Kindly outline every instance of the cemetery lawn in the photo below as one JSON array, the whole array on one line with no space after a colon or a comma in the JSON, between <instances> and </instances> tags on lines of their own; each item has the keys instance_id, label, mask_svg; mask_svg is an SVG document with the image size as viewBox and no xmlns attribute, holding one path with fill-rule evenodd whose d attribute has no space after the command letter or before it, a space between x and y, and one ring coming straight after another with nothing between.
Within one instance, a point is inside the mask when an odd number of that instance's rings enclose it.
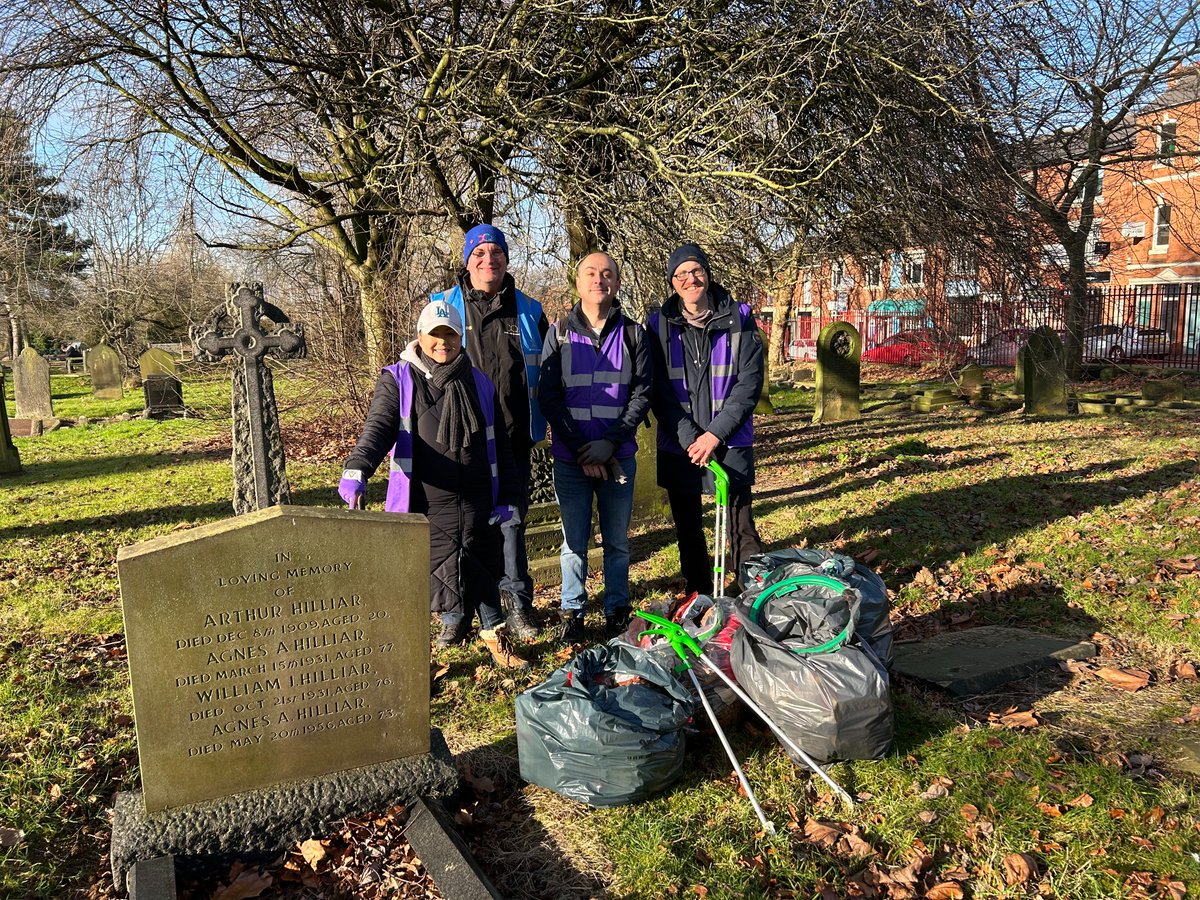
<instances>
[{"instance_id":1,"label":"cemetery lawn","mask_svg":"<svg viewBox=\"0 0 1200 900\"><path fill-rule=\"evenodd\" d=\"M451 744L473 796L457 819L478 860L507 897L1091 898L1194 897L1200 893L1200 781L1200 730L1200 420L1195 412L1141 411L1122 417L1040 420L956 407L925 416L896 410L887 397L899 385L869 384L862 422L812 427L811 391L774 391L775 416L757 419L761 444L755 518L767 546L836 547L876 566L894 595L893 617L902 640L983 624L1004 624L1096 643L1101 655L972 698L954 699L912 681L893 680L898 740L886 760L835 764L829 773L860 800L847 811L753 723L739 729L732 742L777 835L764 835L715 741L693 740L683 778L668 793L636 806L593 811L518 779L512 696L544 679L564 659L549 634L526 650L536 667L515 678L490 668L479 645L438 654L432 716ZM6 713L0 724L0 898L108 897L106 814L114 791L137 787L137 766L115 563L117 547L228 516L228 380L185 376L185 399L199 417L167 422L109 421L16 441L26 473L0 481L0 700ZM361 422L330 416L326 392L300 376L276 378L295 503L336 506L336 475ZM636 529L632 583L637 603L668 598L680 587L672 529L660 523ZM141 408L138 396L96 404L78 378L54 376L56 415L104 419ZM549 613L558 592L542 588L538 606ZM383 479L375 478L368 499L379 509ZM589 624L597 641L601 619L594 599Z\"/></svg>"}]
</instances>

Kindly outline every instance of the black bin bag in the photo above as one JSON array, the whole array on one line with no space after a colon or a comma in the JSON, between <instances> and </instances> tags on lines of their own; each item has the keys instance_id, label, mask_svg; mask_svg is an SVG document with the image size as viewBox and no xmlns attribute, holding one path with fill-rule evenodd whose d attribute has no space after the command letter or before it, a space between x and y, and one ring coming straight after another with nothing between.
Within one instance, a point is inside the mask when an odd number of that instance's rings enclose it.
<instances>
[{"instance_id":1,"label":"black bin bag","mask_svg":"<svg viewBox=\"0 0 1200 900\"><path fill-rule=\"evenodd\" d=\"M605 807L639 802L665 789L679 777L684 763L685 729L694 711L689 691L672 675L667 658L615 639L609 643L588 648L550 676L546 682L519 695L515 703L520 775L527 781L592 806Z\"/></svg>"},{"instance_id":2,"label":"black bin bag","mask_svg":"<svg viewBox=\"0 0 1200 900\"><path fill-rule=\"evenodd\" d=\"M885 584L876 571L848 556L817 548L788 548L752 555L743 561L739 571L739 582L755 595L766 586L783 578L804 574L824 574L845 582L859 594L860 603L856 631L886 667L891 667L894 628L889 617L890 605Z\"/></svg>"},{"instance_id":3,"label":"black bin bag","mask_svg":"<svg viewBox=\"0 0 1200 900\"><path fill-rule=\"evenodd\" d=\"M854 635L859 603L857 593L835 578L807 573L771 582L757 593L745 592L735 612L743 624L734 635L731 658L738 684L802 750L818 762L880 758L888 752L893 738L893 714L887 670L868 646Z\"/></svg>"}]
</instances>

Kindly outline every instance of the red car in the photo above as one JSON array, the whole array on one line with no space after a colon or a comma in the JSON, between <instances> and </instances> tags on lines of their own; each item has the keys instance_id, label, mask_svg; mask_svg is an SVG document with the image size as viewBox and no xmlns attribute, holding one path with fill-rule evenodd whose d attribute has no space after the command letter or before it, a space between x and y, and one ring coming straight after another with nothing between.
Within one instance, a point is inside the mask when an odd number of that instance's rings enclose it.
<instances>
[{"instance_id":1,"label":"red car","mask_svg":"<svg viewBox=\"0 0 1200 900\"><path fill-rule=\"evenodd\" d=\"M931 329L916 329L896 333L877 345L864 351L861 356L862 362L880 363L897 365L918 366L925 364L937 364L956 365L966 357L966 347L958 338L942 336Z\"/></svg>"}]
</instances>

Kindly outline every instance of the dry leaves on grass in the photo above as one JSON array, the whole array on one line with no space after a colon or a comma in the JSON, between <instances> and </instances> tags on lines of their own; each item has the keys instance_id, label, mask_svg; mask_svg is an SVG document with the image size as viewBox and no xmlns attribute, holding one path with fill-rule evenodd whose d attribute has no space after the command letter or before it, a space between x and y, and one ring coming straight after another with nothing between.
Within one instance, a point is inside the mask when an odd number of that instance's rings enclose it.
<instances>
[{"instance_id":1,"label":"dry leaves on grass","mask_svg":"<svg viewBox=\"0 0 1200 900\"><path fill-rule=\"evenodd\" d=\"M241 864L235 864L234 869L231 873L231 883L213 894L212 900L244 900L260 896L274 884L274 877L260 872L256 869L245 869L237 872Z\"/></svg>"},{"instance_id":2,"label":"dry leaves on grass","mask_svg":"<svg viewBox=\"0 0 1200 900\"><path fill-rule=\"evenodd\" d=\"M1004 872L1006 884L1010 886L1026 884L1038 877L1039 870L1037 861L1030 854L1018 853L1010 853L1003 861Z\"/></svg>"},{"instance_id":3,"label":"dry leaves on grass","mask_svg":"<svg viewBox=\"0 0 1200 900\"><path fill-rule=\"evenodd\" d=\"M1119 689L1131 692L1135 692L1148 686L1151 679L1151 672L1141 669L1105 666L1096 670L1096 675Z\"/></svg>"},{"instance_id":4,"label":"dry leaves on grass","mask_svg":"<svg viewBox=\"0 0 1200 900\"><path fill-rule=\"evenodd\" d=\"M924 894L924 900L963 900L965 894L961 885L956 882L950 881L944 881L934 885Z\"/></svg>"},{"instance_id":5,"label":"dry leaves on grass","mask_svg":"<svg viewBox=\"0 0 1200 900\"><path fill-rule=\"evenodd\" d=\"M944 776L937 776L932 781L929 787L918 795L923 799L929 800L936 799L948 796L950 792L949 790L954 784L953 780Z\"/></svg>"},{"instance_id":6,"label":"dry leaves on grass","mask_svg":"<svg viewBox=\"0 0 1200 900\"><path fill-rule=\"evenodd\" d=\"M1004 713L998 714L993 712L988 714L988 723L993 726L1011 729L1029 729L1038 727L1041 723L1033 709L1021 710L1016 707L1009 707Z\"/></svg>"},{"instance_id":7,"label":"dry leaves on grass","mask_svg":"<svg viewBox=\"0 0 1200 900\"><path fill-rule=\"evenodd\" d=\"M848 823L807 818L803 827L803 836L807 842L824 849L831 850L841 856L854 857L875 854L874 848L862 838L858 826Z\"/></svg>"}]
</instances>

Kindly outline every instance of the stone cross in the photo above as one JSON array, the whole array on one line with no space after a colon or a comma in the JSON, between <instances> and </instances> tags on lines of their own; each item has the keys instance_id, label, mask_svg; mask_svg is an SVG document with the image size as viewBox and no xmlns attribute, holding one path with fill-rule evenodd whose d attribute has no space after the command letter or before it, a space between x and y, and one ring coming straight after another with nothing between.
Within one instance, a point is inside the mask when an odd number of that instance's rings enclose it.
<instances>
[{"instance_id":1,"label":"stone cross","mask_svg":"<svg viewBox=\"0 0 1200 900\"><path fill-rule=\"evenodd\" d=\"M815 406L812 422L827 423L858 420L861 416L860 379L862 341L859 332L849 322L835 321L824 327L818 337L815 382Z\"/></svg>"},{"instance_id":2,"label":"stone cross","mask_svg":"<svg viewBox=\"0 0 1200 900\"><path fill-rule=\"evenodd\" d=\"M303 325L291 321L280 309L265 301L261 283L235 283L227 286L226 303L214 309L204 323L191 327L191 337L197 360L211 363L232 354L236 359L233 377L232 405L233 417L233 507L237 515L291 501L285 468L284 451L273 388L272 373L264 361L268 353L280 359L304 358L306 351ZM264 318L275 325L268 330L263 329Z\"/></svg>"}]
</instances>

